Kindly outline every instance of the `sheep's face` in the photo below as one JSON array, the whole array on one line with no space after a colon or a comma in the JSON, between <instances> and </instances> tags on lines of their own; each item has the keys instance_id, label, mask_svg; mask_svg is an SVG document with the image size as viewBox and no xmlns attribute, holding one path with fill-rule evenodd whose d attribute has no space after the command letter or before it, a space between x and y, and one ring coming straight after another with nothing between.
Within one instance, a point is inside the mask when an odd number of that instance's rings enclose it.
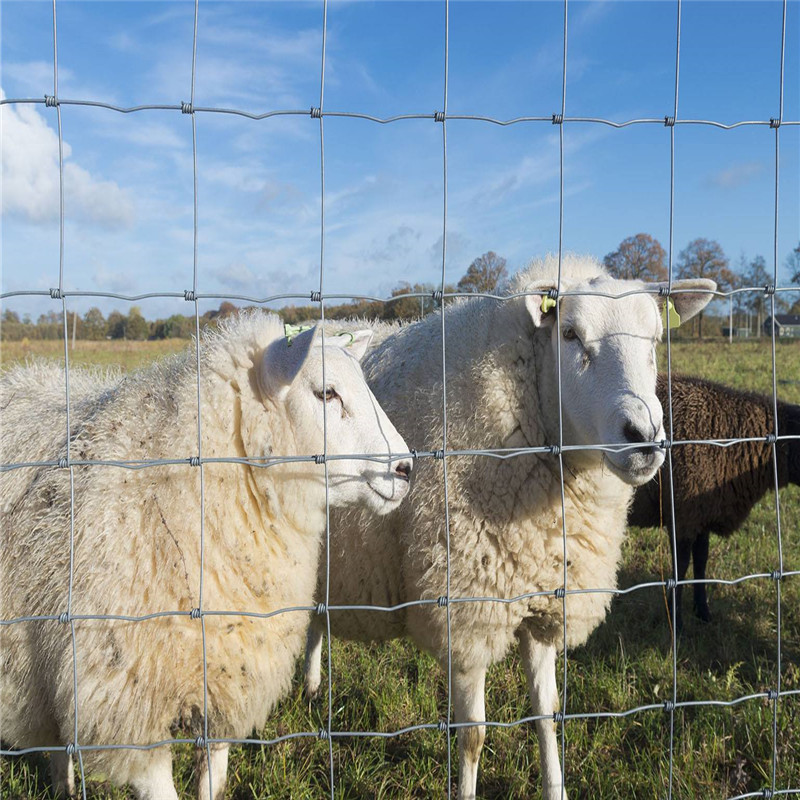
<instances>
[{"instance_id":1,"label":"sheep's face","mask_svg":"<svg viewBox=\"0 0 800 800\"><path fill-rule=\"evenodd\" d=\"M366 383L359 363L372 337L370 330L325 337L324 354L325 375L323 380L323 353L322 338L315 328L299 335L289 344L286 339L275 341L264 353L259 380L262 392L269 401L284 410L287 427L291 429L292 448L297 455L327 455L328 499L331 507L359 505L368 507L380 514L392 511L408 493L412 461L405 455L410 450L386 415ZM304 487L312 492L311 502L325 506L325 468L316 464L305 464L283 471L289 479L302 473ZM354 456L339 459L334 456Z\"/></svg>"},{"instance_id":2,"label":"sheep's face","mask_svg":"<svg viewBox=\"0 0 800 800\"><path fill-rule=\"evenodd\" d=\"M621 295L645 287L641 282L616 280L605 275L570 287L569 292L597 292L608 296L566 295L561 298L557 314L554 306L543 311L541 297L529 296L525 301L536 326L549 329L550 366L547 370L551 386L555 386L557 355L560 345L563 440L565 445L610 445L607 449L570 452L571 463L591 465L601 458L612 472L627 483L637 486L651 479L664 461L664 453L658 444L665 439L662 408L656 395L656 346L662 336L662 298L652 294ZM675 281L672 289L700 289L705 291L672 295L672 301L684 321L706 306L716 285L709 281Z\"/></svg>"}]
</instances>

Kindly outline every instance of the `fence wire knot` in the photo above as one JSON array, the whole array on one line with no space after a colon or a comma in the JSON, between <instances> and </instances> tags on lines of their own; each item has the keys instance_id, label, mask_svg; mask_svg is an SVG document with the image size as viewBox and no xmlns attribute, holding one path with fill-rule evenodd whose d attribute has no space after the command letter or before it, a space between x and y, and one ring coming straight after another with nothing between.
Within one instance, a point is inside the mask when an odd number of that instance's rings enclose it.
<instances>
[{"instance_id":1,"label":"fence wire knot","mask_svg":"<svg viewBox=\"0 0 800 800\"><path fill-rule=\"evenodd\" d=\"M553 114L551 119L551 123L554 125L559 125L563 124L563 115L561 114Z\"/></svg>"},{"instance_id":2,"label":"fence wire knot","mask_svg":"<svg viewBox=\"0 0 800 800\"><path fill-rule=\"evenodd\" d=\"M554 592L555 597L560 600L564 599L566 592L564 587L563 586L555 589Z\"/></svg>"},{"instance_id":3,"label":"fence wire knot","mask_svg":"<svg viewBox=\"0 0 800 800\"><path fill-rule=\"evenodd\" d=\"M661 285L658 289L658 295L661 296L666 296L670 294L670 287L667 285Z\"/></svg>"},{"instance_id":4,"label":"fence wire knot","mask_svg":"<svg viewBox=\"0 0 800 800\"><path fill-rule=\"evenodd\" d=\"M778 118L770 118L770 128L773 129L777 129L779 128L781 124L781 120Z\"/></svg>"},{"instance_id":5,"label":"fence wire knot","mask_svg":"<svg viewBox=\"0 0 800 800\"><path fill-rule=\"evenodd\" d=\"M59 623L63 624L67 624L70 620L70 616L69 612L64 612L59 615L58 619Z\"/></svg>"},{"instance_id":6,"label":"fence wire knot","mask_svg":"<svg viewBox=\"0 0 800 800\"><path fill-rule=\"evenodd\" d=\"M672 445L672 441L668 439L664 439L659 441L659 447L665 450L666 450L670 449Z\"/></svg>"},{"instance_id":7,"label":"fence wire knot","mask_svg":"<svg viewBox=\"0 0 800 800\"><path fill-rule=\"evenodd\" d=\"M315 608L315 613L318 615L322 615L326 613L327 607L324 602L319 602Z\"/></svg>"},{"instance_id":8,"label":"fence wire knot","mask_svg":"<svg viewBox=\"0 0 800 800\"><path fill-rule=\"evenodd\" d=\"M193 106L191 102L187 103L188 102L181 101L180 106L181 112L184 114L193 114Z\"/></svg>"},{"instance_id":9,"label":"fence wire knot","mask_svg":"<svg viewBox=\"0 0 800 800\"><path fill-rule=\"evenodd\" d=\"M68 756L72 756L76 751L76 746L72 743L68 743L65 747L65 752Z\"/></svg>"},{"instance_id":10,"label":"fence wire knot","mask_svg":"<svg viewBox=\"0 0 800 800\"><path fill-rule=\"evenodd\" d=\"M310 294L310 298L311 302L321 302L321 292L319 291L311 291Z\"/></svg>"},{"instance_id":11,"label":"fence wire knot","mask_svg":"<svg viewBox=\"0 0 800 800\"><path fill-rule=\"evenodd\" d=\"M767 444L773 444L777 442L777 436L775 433L771 433L767 435L766 434L765 441Z\"/></svg>"},{"instance_id":12,"label":"fence wire knot","mask_svg":"<svg viewBox=\"0 0 800 800\"><path fill-rule=\"evenodd\" d=\"M319 740L323 741L327 741L329 737L329 733L327 729L324 729L320 728L317 735Z\"/></svg>"},{"instance_id":13,"label":"fence wire knot","mask_svg":"<svg viewBox=\"0 0 800 800\"><path fill-rule=\"evenodd\" d=\"M326 456L323 454L319 454L314 456L314 460L315 464L320 465L325 463L326 461Z\"/></svg>"},{"instance_id":14,"label":"fence wire knot","mask_svg":"<svg viewBox=\"0 0 800 800\"><path fill-rule=\"evenodd\" d=\"M194 291L190 290L184 290L184 297L185 301L192 302L196 301L196 295Z\"/></svg>"},{"instance_id":15,"label":"fence wire knot","mask_svg":"<svg viewBox=\"0 0 800 800\"><path fill-rule=\"evenodd\" d=\"M768 700L772 701L776 701L778 698L778 691L775 689L769 689L767 692L767 696Z\"/></svg>"},{"instance_id":16,"label":"fence wire knot","mask_svg":"<svg viewBox=\"0 0 800 800\"><path fill-rule=\"evenodd\" d=\"M667 591L671 591L677 587L677 581L673 578L668 578L666 581L666 587Z\"/></svg>"},{"instance_id":17,"label":"fence wire knot","mask_svg":"<svg viewBox=\"0 0 800 800\"><path fill-rule=\"evenodd\" d=\"M774 581L778 582L781 581L783 576L781 570L775 570L770 573L770 578Z\"/></svg>"},{"instance_id":18,"label":"fence wire knot","mask_svg":"<svg viewBox=\"0 0 800 800\"><path fill-rule=\"evenodd\" d=\"M322 114L321 108L317 107L310 107L310 115L312 119L320 119Z\"/></svg>"},{"instance_id":19,"label":"fence wire knot","mask_svg":"<svg viewBox=\"0 0 800 800\"><path fill-rule=\"evenodd\" d=\"M415 461L418 457L417 450L413 448L409 451L412 457Z\"/></svg>"},{"instance_id":20,"label":"fence wire knot","mask_svg":"<svg viewBox=\"0 0 800 800\"><path fill-rule=\"evenodd\" d=\"M44 94L45 103L46 107L55 107L59 105L59 102L57 97Z\"/></svg>"},{"instance_id":21,"label":"fence wire knot","mask_svg":"<svg viewBox=\"0 0 800 800\"><path fill-rule=\"evenodd\" d=\"M555 287L553 287L547 290L547 297L552 300L557 300L559 296L559 290Z\"/></svg>"},{"instance_id":22,"label":"fence wire knot","mask_svg":"<svg viewBox=\"0 0 800 800\"><path fill-rule=\"evenodd\" d=\"M446 596L440 596L437 600L437 606L440 608L446 608L448 605L448 597Z\"/></svg>"},{"instance_id":23,"label":"fence wire knot","mask_svg":"<svg viewBox=\"0 0 800 800\"><path fill-rule=\"evenodd\" d=\"M63 457L58 460L58 466L60 469L64 469L68 468L69 464L68 459L64 457Z\"/></svg>"},{"instance_id":24,"label":"fence wire knot","mask_svg":"<svg viewBox=\"0 0 800 800\"><path fill-rule=\"evenodd\" d=\"M439 460L443 460L444 458L444 451L440 449L433 452L433 455L434 459Z\"/></svg>"},{"instance_id":25,"label":"fence wire knot","mask_svg":"<svg viewBox=\"0 0 800 800\"><path fill-rule=\"evenodd\" d=\"M557 724L561 724L565 719L563 711L559 710L553 713L553 721Z\"/></svg>"},{"instance_id":26,"label":"fence wire knot","mask_svg":"<svg viewBox=\"0 0 800 800\"><path fill-rule=\"evenodd\" d=\"M434 121L439 123L443 123L445 119L445 113L441 111L436 111L434 114Z\"/></svg>"},{"instance_id":27,"label":"fence wire knot","mask_svg":"<svg viewBox=\"0 0 800 800\"><path fill-rule=\"evenodd\" d=\"M62 299L62 291L58 288L52 288L49 290L51 299Z\"/></svg>"},{"instance_id":28,"label":"fence wire knot","mask_svg":"<svg viewBox=\"0 0 800 800\"><path fill-rule=\"evenodd\" d=\"M440 290L434 290L431 294L432 300L436 303L441 303L443 298L443 292Z\"/></svg>"},{"instance_id":29,"label":"fence wire knot","mask_svg":"<svg viewBox=\"0 0 800 800\"><path fill-rule=\"evenodd\" d=\"M561 447L558 445L551 445L549 448L550 453L557 456L561 454Z\"/></svg>"},{"instance_id":30,"label":"fence wire knot","mask_svg":"<svg viewBox=\"0 0 800 800\"><path fill-rule=\"evenodd\" d=\"M194 620L199 619L200 619L201 615L201 611L199 607L196 607L191 609L190 614L190 618Z\"/></svg>"},{"instance_id":31,"label":"fence wire knot","mask_svg":"<svg viewBox=\"0 0 800 800\"><path fill-rule=\"evenodd\" d=\"M664 125L667 127L674 127L675 123L675 117L665 116L664 119Z\"/></svg>"},{"instance_id":32,"label":"fence wire knot","mask_svg":"<svg viewBox=\"0 0 800 800\"><path fill-rule=\"evenodd\" d=\"M446 734L448 733L449 727L448 723L444 720L439 720L438 725L438 729L440 733Z\"/></svg>"},{"instance_id":33,"label":"fence wire knot","mask_svg":"<svg viewBox=\"0 0 800 800\"><path fill-rule=\"evenodd\" d=\"M773 797L773 793L771 789L772 788L765 787L762 792L762 795L765 800L771 800Z\"/></svg>"},{"instance_id":34,"label":"fence wire knot","mask_svg":"<svg viewBox=\"0 0 800 800\"><path fill-rule=\"evenodd\" d=\"M201 735L198 735L194 743L197 748L204 748L206 744L205 738Z\"/></svg>"},{"instance_id":35,"label":"fence wire knot","mask_svg":"<svg viewBox=\"0 0 800 800\"><path fill-rule=\"evenodd\" d=\"M668 713L670 713L674 711L675 707L675 703L671 700L666 700L664 703L664 711Z\"/></svg>"},{"instance_id":36,"label":"fence wire knot","mask_svg":"<svg viewBox=\"0 0 800 800\"><path fill-rule=\"evenodd\" d=\"M200 465L200 459L198 456L188 457L188 463L193 467L199 467Z\"/></svg>"}]
</instances>

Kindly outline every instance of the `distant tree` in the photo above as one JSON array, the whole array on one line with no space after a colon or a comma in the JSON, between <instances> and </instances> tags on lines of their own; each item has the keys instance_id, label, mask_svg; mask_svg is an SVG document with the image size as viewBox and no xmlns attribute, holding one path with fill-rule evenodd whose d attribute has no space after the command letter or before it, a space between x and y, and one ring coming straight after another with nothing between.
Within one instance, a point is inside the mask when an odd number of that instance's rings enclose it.
<instances>
[{"instance_id":1,"label":"distant tree","mask_svg":"<svg viewBox=\"0 0 800 800\"><path fill-rule=\"evenodd\" d=\"M793 283L800 284L800 242L798 246L794 248L788 256L785 263L790 273L790 281Z\"/></svg>"},{"instance_id":2,"label":"distant tree","mask_svg":"<svg viewBox=\"0 0 800 800\"><path fill-rule=\"evenodd\" d=\"M14 311L9 309L5 309L2 314L2 324L11 323L20 323L20 319L18 314Z\"/></svg>"},{"instance_id":3,"label":"distant tree","mask_svg":"<svg viewBox=\"0 0 800 800\"><path fill-rule=\"evenodd\" d=\"M124 339L139 341L147 339L149 335L149 325L142 315L141 310L138 306L132 306L130 310L124 327L125 333Z\"/></svg>"},{"instance_id":4,"label":"distant tree","mask_svg":"<svg viewBox=\"0 0 800 800\"><path fill-rule=\"evenodd\" d=\"M735 279L734 274L728 267L729 262L720 244L716 241L703 238L699 238L690 242L679 254L677 277L681 279L704 278L716 281L718 289L722 291L728 291ZM698 325L698 336L702 338L702 329L703 311L697 315Z\"/></svg>"},{"instance_id":5,"label":"distant tree","mask_svg":"<svg viewBox=\"0 0 800 800\"><path fill-rule=\"evenodd\" d=\"M86 313L83 318L82 331L82 338L89 340L101 340L105 338L107 325L106 321L100 309L96 307L92 307Z\"/></svg>"},{"instance_id":6,"label":"distant tree","mask_svg":"<svg viewBox=\"0 0 800 800\"><path fill-rule=\"evenodd\" d=\"M195 330L195 326L194 319L183 315L175 314L168 318L157 320L151 327L151 335L157 339L177 338L190 339Z\"/></svg>"},{"instance_id":7,"label":"distant tree","mask_svg":"<svg viewBox=\"0 0 800 800\"><path fill-rule=\"evenodd\" d=\"M666 253L658 241L648 234L640 233L622 240L618 249L604 256L604 264L612 276L622 279L637 279L649 281L658 281L667 279Z\"/></svg>"},{"instance_id":8,"label":"distant tree","mask_svg":"<svg viewBox=\"0 0 800 800\"><path fill-rule=\"evenodd\" d=\"M497 255L494 251L489 251L472 262L464 276L458 281L457 290L461 292L493 293L498 289L502 288L508 276L506 266L506 258Z\"/></svg>"},{"instance_id":9,"label":"distant tree","mask_svg":"<svg viewBox=\"0 0 800 800\"><path fill-rule=\"evenodd\" d=\"M126 317L120 312L116 310L113 310L107 319L107 326L106 335L113 339L121 339L125 338L125 329Z\"/></svg>"}]
</instances>

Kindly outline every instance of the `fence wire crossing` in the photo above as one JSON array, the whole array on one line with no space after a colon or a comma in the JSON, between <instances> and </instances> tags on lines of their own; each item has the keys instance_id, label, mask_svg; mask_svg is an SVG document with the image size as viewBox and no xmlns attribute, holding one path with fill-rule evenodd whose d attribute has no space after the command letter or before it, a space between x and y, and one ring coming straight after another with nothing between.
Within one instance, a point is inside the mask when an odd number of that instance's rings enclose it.
<instances>
[{"instance_id":1,"label":"fence wire crossing","mask_svg":"<svg viewBox=\"0 0 800 800\"><path fill-rule=\"evenodd\" d=\"M669 774L665 797L675 797L674 759L676 710L703 707L735 707L751 701L769 701L772 712L772 761L770 782L761 789L727 799L800 794L800 786L778 786L778 717L780 700L800 694L800 690L782 690L781 581L800 574L784 568L777 444L791 438L778 429L776 329L771 330L773 430L765 439L772 447L778 561L773 569L731 579L679 580L675 526L672 530L673 575L665 580L640 583L629 587L570 588L563 455L576 450L620 452L642 446L620 443L573 445L564 444L560 333L558 338L558 441L538 447L471 450L448 449L446 314L441 312L442 392L442 437L440 450L413 450L405 456L441 460L447 552L446 584L439 599L417 599L391 606L330 604L330 520L328 464L337 459L386 459L374 454L328 455L326 403L323 407L323 438L321 454L251 458L203 456L199 302L210 299L238 300L262 305L281 300L309 300L318 304L324 343L325 301L343 299L394 302L398 298L325 292L325 118L348 117L383 125L424 118L442 126L442 263L440 288L431 293L413 292L402 296L428 298L444 310L447 300L458 296L489 297L504 302L519 296L446 291L448 174L447 121L462 120L496 125L545 124L559 127L559 214L557 298L578 294L562 290L564 199L564 127L575 123L603 125L619 129L635 125L657 125L669 128L669 200L668 293L673 293L676 130L685 125L700 125L729 130L744 126L762 126L774 131L775 153L773 284L713 293L726 299L743 292L765 292L774 319L777 295L793 290L778 283L780 127L800 125L800 120L784 120L784 74L787 0L783 0L777 116L768 120L749 120L726 124L714 120L680 119L679 106L682 0L676 0L674 107L662 118L633 119L623 122L567 115L568 38L569 2L564 0L561 108L550 116L524 116L503 120L481 115L449 115L448 108L450 0L441 0L444 18L442 110L380 117L354 111L328 110L324 106L328 3L322 0L320 85L318 101L308 109L273 109L257 114L234 108L194 106L199 0L195 0L189 100L171 104L122 107L94 100L60 98L59 92L57 0L53 0L53 94L38 98L2 99L0 104L42 104L55 113L59 150L59 256L57 288L4 292L0 299L22 296L48 296L61 306L64 339L66 456L45 461L1 464L2 471L31 467L67 469L70 475L69 577L63 613L0 620L0 627L37 621L69 625L72 650L74 713L73 740L67 744L0 750L4 757L59 750L77 758L82 796L86 798L83 752L115 749L147 750L185 742L205 751L210 768L212 744L271 745L298 738L318 738L327 741L331 799L337 792L333 741L353 737L389 738L420 730L442 731L449 741L459 728L478 725L505 729L551 718L560 728L562 782L566 772L568 720L623 718L651 711L665 711L669 721ZM65 290L64 275L64 144L61 109L65 106L89 106L123 114L157 110L189 116L192 134L193 184L192 289L130 295L107 292ZM679 700L676 615L672 614L672 699L618 711L568 711L567 595L594 593L621 596L656 586L671 594L674 609L678 586L698 584L736 585L755 580L774 581L776 606L775 681L769 690L727 700ZM238 115L258 122L285 115L306 116L318 121L320 152L320 244L318 285L305 294L279 293L264 297L202 292L198 279L198 192L197 125L198 115ZM67 324L68 298L99 297L132 301L153 298L182 298L194 307L197 382L197 453L176 454L175 459L107 460L73 458L70 448L70 362ZM168 465L199 469L199 534L200 566L198 604L189 611L167 610L140 615L78 614L73 612L75 529L75 467L90 467L138 470ZM204 465L221 463L246 464L262 470L296 462L321 464L325 477L327 558L324 602L260 613L242 609L216 610L204 608L205 522ZM448 460L467 456L506 459L532 456L556 459L559 467L563 561L563 585L510 597L451 597ZM175 738L144 744L105 744L79 741L79 666L76 624L90 620L119 620L134 622L185 615L199 623L203 655L203 734L195 739ZM208 728L208 677L205 618L217 616L264 618L287 613L324 614L328 636L327 723L321 730L294 732L271 738L214 738ZM448 650L446 711L443 718L387 732L334 730L330 611L397 611L416 606L440 607L447 616ZM523 716L513 721L454 722L452 718L452 649L450 619L452 606L465 603L518 603L535 597L559 597L563 614L563 670L559 711L552 715ZM660 443L668 463L670 514L676 513L672 476L672 448L698 442L722 448L763 439L749 438L674 440L672 426L672 345L669 327L665 325L669 403L665 412L669 423L668 438ZM451 746L447 746L447 798L452 794ZM557 328L560 332L560 305L555 303ZM213 795L214 781L209 767L209 794ZM322 372L325 385L325 360L323 348ZM598 291L579 294L605 296Z\"/></svg>"}]
</instances>

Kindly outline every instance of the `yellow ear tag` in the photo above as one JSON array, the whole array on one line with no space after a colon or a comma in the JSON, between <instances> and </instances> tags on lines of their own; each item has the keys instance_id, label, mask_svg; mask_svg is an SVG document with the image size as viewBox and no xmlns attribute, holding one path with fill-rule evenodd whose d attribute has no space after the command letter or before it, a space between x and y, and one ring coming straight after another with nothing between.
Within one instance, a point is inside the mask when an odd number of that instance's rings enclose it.
<instances>
[{"instance_id":1,"label":"yellow ear tag","mask_svg":"<svg viewBox=\"0 0 800 800\"><path fill-rule=\"evenodd\" d=\"M671 329L678 328L681 323L681 318L679 314L676 310L672 301L671 298L667 298L667 302L664 307L663 312L663 319L664 327L667 327Z\"/></svg>"},{"instance_id":2,"label":"yellow ear tag","mask_svg":"<svg viewBox=\"0 0 800 800\"><path fill-rule=\"evenodd\" d=\"M556 308L556 301L548 296L542 296L541 309L543 314L545 314L552 308Z\"/></svg>"}]
</instances>

